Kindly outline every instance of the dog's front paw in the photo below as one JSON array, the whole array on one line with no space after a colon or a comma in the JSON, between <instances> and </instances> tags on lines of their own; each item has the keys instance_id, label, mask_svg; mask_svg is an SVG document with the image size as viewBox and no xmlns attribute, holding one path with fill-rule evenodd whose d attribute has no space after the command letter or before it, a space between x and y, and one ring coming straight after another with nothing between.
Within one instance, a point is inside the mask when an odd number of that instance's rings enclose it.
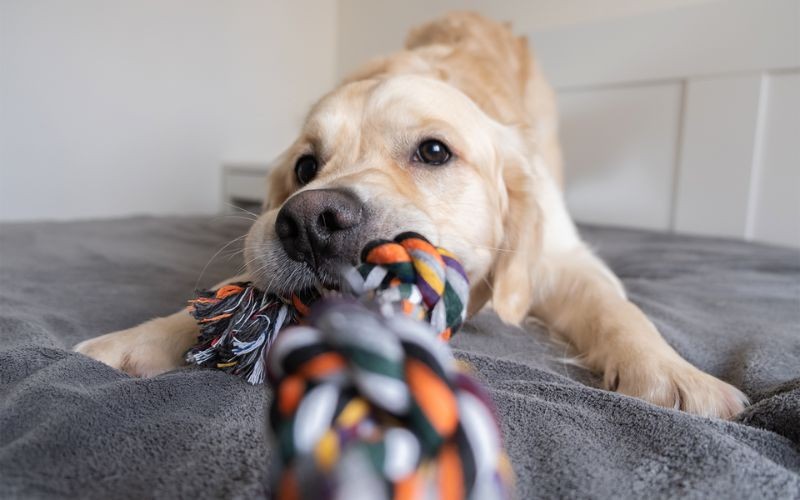
<instances>
[{"instance_id":1,"label":"dog's front paw","mask_svg":"<svg viewBox=\"0 0 800 500\"><path fill-rule=\"evenodd\" d=\"M187 347L178 342L178 332L170 332L168 328L164 329L161 321L155 320L130 329L107 334L84 341L74 346L73 350L134 376L143 377L151 377L177 368L185 364L183 356Z\"/></svg>"},{"instance_id":2,"label":"dog's front paw","mask_svg":"<svg viewBox=\"0 0 800 500\"><path fill-rule=\"evenodd\" d=\"M741 412L748 403L747 397L735 387L701 371L680 357L669 356L664 358L639 359L623 361L608 367L605 372L604 381L607 389L639 398L660 406L678 409L702 416L729 419Z\"/></svg>"}]
</instances>

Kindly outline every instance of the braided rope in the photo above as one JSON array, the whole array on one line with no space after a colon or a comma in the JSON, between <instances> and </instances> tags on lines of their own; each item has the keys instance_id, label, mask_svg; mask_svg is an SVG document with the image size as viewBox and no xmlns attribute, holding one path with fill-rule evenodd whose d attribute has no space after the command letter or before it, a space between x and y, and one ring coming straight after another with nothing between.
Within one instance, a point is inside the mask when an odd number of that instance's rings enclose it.
<instances>
[{"instance_id":1,"label":"braided rope","mask_svg":"<svg viewBox=\"0 0 800 500\"><path fill-rule=\"evenodd\" d=\"M248 282L238 282L226 285L214 291L198 291L196 297L189 301L190 311L198 322L200 333L197 343L185 354L186 363L213 367L243 378L252 385L264 383L266 354L282 326L296 323L316 296L308 292L302 295L303 299L296 295L287 300L273 294L263 292Z\"/></svg>"},{"instance_id":2,"label":"braided rope","mask_svg":"<svg viewBox=\"0 0 800 500\"><path fill-rule=\"evenodd\" d=\"M468 279L462 266L448 250L435 247L425 238L415 233L404 233L392 240L377 240L367 245L362 253L362 264L345 272L345 293L380 305L386 315L395 309L430 323L442 339L449 340L465 320L469 293ZM259 290L249 281L225 285L216 291L199 291L194 299L189 301L190 311L200 326L198 341L186 354L186 361L191 364L213 367L244 378L251 384L264 383L267 352L282 327L300 322L320 295L314 291L298 292L287 298Z\"/></svg>"},{"instance_id":3,"label":"braided rope","mask_svg":"<svg viewBox=\"0 0 800 500\"><path fill-rule=\"evenodd\" d=\"M338 298L319 299L319 294L295 294L287 299L258 290L251 283L234 283L215 291L201 292L189 305L202 330L197 345L186 354L189 362L213 366L245 378L250 383L261 383L267 373L274 392L269 422L276 440L276 471L273 489L277 498L410 499L414 498L473 499L510 498L513 473L503 449L494 409L482 387L459 368L447 344L437 339L449 340L465 320L469 289L466 273L454 256L415 233L403 233L394 239L371 242L362 253L362 264L344 273L344 289ZM278 335L283 325L304 324L285 329Z\"/></svg>"},{"instance_id":4,"label":"braided rope","mask_svg":"<svg viewBox=\"0 0 800 500\"><path fill-rule=\"evenodd\" d=\"M481 386L459 369L447 344L437 340L431 326L402 315L385 316L353 301L327 300L314 306L308 325L290 328L280 335L272 347L268 363L274 394L269 417L277 445L275 490L277 498L337 498L360 499L400 498L480 499L509 498L512 473L503 448L493 406Z\"/></svg>"},{"instance_id":5,"label":"braided rope","mask_svg":"<svg viewBox=\"0 0 800 500\"><path fill-rule=\"evenodd\" d=\"M345 279L356 296L371 300L378 300L382 305L389 304L397 305L404 313L429 322L442 339L448 340L460 327L466 317L469 288L466 272L454 255L445 249L436 247L421 235L411 232L399 234L393 241L377 240L367 245L361 255L362 265L345 273Z\"/></svg>"}]
</instances>

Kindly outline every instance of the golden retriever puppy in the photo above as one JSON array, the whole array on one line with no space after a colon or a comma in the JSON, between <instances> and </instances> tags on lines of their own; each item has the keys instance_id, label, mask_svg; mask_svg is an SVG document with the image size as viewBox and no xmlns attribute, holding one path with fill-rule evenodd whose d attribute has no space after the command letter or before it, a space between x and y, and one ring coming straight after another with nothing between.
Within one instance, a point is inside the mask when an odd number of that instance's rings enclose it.
<instances>
[{"instance_id":1,"label":"golden retriever puppy","mask_svg":"<svg viewBox=\"0 0 800 500\"><path fill-rule=\"evenodd\" d=\"M507 27L471 13L455 13L411 31L404 51L369 63L320 100L310 112L298 138L272 166L265 209L248 234L245 255L249 278L270 291L285 292L315 283L334 284L341 264L356 262L361 246L373 238L388 238L411 229L459 255L471 280L471 313L489 303L504 321L517 324L531 314L573 345L585 366L601 374L606 388L660 405L707 416L728 418L742 410L747 398L737 389L695 368L672 349L640 309L628 300L619 279L582 242L567 211L561 191L561 157L557 133L557 112L553 92L535 63L524 38L515 37ZM182 366L184 353L194 342L198 330L187 312L181 312L78 344L76 350L134 375L151 376Z\"/></svg>"}]
</instances>

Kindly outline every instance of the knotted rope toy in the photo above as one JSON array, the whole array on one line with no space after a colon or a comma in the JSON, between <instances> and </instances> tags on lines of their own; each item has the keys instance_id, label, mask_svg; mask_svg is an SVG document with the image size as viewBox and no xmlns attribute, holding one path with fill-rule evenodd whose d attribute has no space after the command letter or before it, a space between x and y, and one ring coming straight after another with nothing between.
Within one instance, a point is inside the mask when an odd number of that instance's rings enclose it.
<instances>
[{"instance_id":1,"label":"knotted rope toy","mask_svg":"<svg viewBox=\"0 0 800 500\"><path fill-rule=\"evenodd\" d=\"M469 287L465 271L456 258L447 250L436 247L419 234L409 232L398 235L394 240L375 240L363 249L361 257L362 264L345 272L342 293L374 302L384 308L399 307L403 312L430 323L443 339L448 340L459 328L466 316ZM224 286L214 291L199 291L194 299L189 301L191 313L199 323L200 333L197 344L186 353L187 363L217 368L241 377L253 384L263 383L267 353L278 332L285 326L296 324L308 314L310 305L321 296L314 290L297 292L288 298L259 290L248 281Z\"/></svg>"},{"instance_id":2,"label":"knotted rope toy","mask_svg":"<svg viewBox=\"0 0 800 500\"><path fill-rule=\"evenodd\" d=\"M436 498L441 499L482 499L511 498L512 468L505 455L493 405L482 387L459 367L447 344L437 338L431 326L404 315L384 315L357 301L323 300L313 307L307 325L290 328L279 335L272 348L268 365L274 396L270 411L270 423L276 442L274 497L281 499L390 499Z\"/></svg>"},{"instance_id":3,"label":"knotted rope toy","mask_svg":"<svg viewBox=\"0 0 800 500\"><path fill-rule=\"evenodd\" d=\"M362 265L344 272L342 290L338 298L305 292L286 298L259 291L249 283L238 283L200 294L190 302L202 330L198 344L186 354L189 362L213 366L245 378L249 383L260 383L267 373L274 392L269 423L275 437L273 497L284 499L307 498L319 499L510 498L513 473L503 448L493 405L482 387L460 368L446 342L465 320L469 288L465 271L453 255L414 233L403 233L392 241L382 240L368 244L361 254Z\"/></svg>"},{"instance_id":4,"label":"knotted rope toy","mask_svg":"<svg viewBox=\"0 0 800 500\"><path fill-rule=\"evenodd\" d=\"M191 313L198 323L200 331L197 343L186 353L185 360L190 364L213 367L241 377L251 384L260 384L264 382L266 356L270 346L283 326L296 323L300 317L308 312L308 305L316 298L313 292L292 295L288 300L260 290L248 282L237 282L209 291L198 291L196 298L189 301Z\"/></svg>"}]
</instances>

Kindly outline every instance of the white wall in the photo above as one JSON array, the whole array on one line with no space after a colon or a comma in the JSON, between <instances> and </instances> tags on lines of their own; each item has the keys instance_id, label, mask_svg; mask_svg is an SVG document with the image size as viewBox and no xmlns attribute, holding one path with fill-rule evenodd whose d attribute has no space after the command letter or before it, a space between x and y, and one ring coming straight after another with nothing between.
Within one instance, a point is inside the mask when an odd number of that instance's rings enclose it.
<instances>
[{"instance_id":1,"label":"white wall","mask_svg":"<svg viewBox=\"0 0 800 500\"><path fill-rule=\"evenodd\" d=\"M225 160L266 161L288 145L310 103L332 86L336 72L336 0L239 0L228 2L213 0L150 0L109 2L105 0L0 0L0 219L101 217L139 213L217 213L221 204L220 165Z\"/></svg>"},{"instance_id":2,"label":"white wall","mask_svg":"<svg viewBox=\"0 0 800 500\"><path fill-rule=\"evenodd\" d=\"M659 11L685 5L704 3L711 0L407 0L403 1L371 0L339 0L339 75L342 76L370 58L386 54L401 48L406 35L410 28L453 10L474 10L499 20L512 22L516 33L528 33L588 22L626 17L641 13Z\"/></svg>"},{"instance_id":3,"label":"white wall","mask_svg":"<svg viewBox=\"0 0 800 500\"><path fill-rule=\"evenodd\" d=\"M399 49L409 28L453 9L474 9L500 20L512 20L515 30L532 38L540 61L559 94L567 172L567 201L578 220L646 228L745 238L800 246L800 162L797 134L800 111L800 2L793 0L385 0L153 0L108 2L104 0L0 0L0 219L97 217L138 213L207 213L219 211L221 164L263 164L289 143L310 103L333 86L336 80L369 58Z\"/></svg>"},{"instance_id":4,"label":"white wall","mask_svg":"<svg viewBox=\"0 0 800 500\"><path fill-rule=\"evenodd\" d=\"M574 215L580 220L707 235L749 239L800 247L800 151L796 144L800 106L800 3L796 0L730 0L680 6L673 9L638 14L627 18L578 24L532 33L545 68L557 86L562 110L567 176L567 199ZM642 92L651 96L641 101Z\"/></svg>"},{"instance_id":5,"label":"white wall","mask_svg":"<svg viewBox=\"0 0 800 500\"><path fill-rule=\"evenodd\" d=\"M662 0L640 1L608 0L436 0L410 0L395 3L364 0L340 0L339 74L348 72L364 59L399 48L408 28L454 8L472 8L497 19L511 21L516 32L530 37L544 70L558 92L562 119L561 136L566 158L567 201L574 216L580 221L758 240L800 247L800 149L797 145L800 111L800 3L796 0ZM392 19L392 23L375 23L374 19Z\"/></svg>"}]
</instances>

